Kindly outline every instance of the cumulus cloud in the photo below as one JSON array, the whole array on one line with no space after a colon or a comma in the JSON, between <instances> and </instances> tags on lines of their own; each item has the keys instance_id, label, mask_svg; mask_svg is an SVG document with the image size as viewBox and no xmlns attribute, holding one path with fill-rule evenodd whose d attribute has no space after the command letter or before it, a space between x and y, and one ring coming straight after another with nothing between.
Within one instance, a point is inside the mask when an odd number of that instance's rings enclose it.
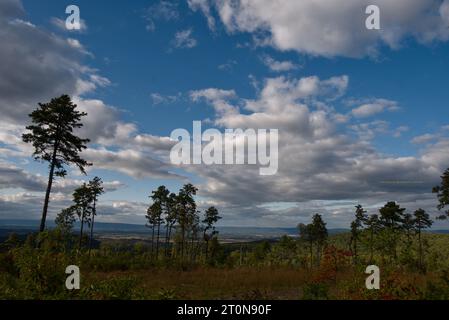
<instances>
[{"instance_id":1,"label":"cumulus cloud","mask_svg":"<svg viewBox=\"0 0 449 320\"><path fill-rule=\"evenodd\" d=\"M109 150L105 148L93 149L95 148L89 148L82 153L84 157L95 164L96 168L101 168L123 173L132 177L140 179L143 178L173 178L171 179L182 178L178 175L170 172L171 166L164 162L155 158L144 152L133 150L135 149L122 149L118 151Z\"/></svg>"},{"instance_id":2,"label":"cumulus cloud","mask_svg":"<svg viewBox=\"0 0 449 320\"><path fill-rule=\"evenodd\" d=\"M88 85L95 87L101 78L96 77L96 72L82 64L82 60L86 55L86 51L81 44L73 39L68 40L46 32L38 27L28 23L17 23L17 17L23 15L20 1L7 0L2 2L2 8L0 12L0 41L3 45L0 48L0 99L0 110L3 120L15 123L25 123L28 113L36 107L37 102L46 101L63 93L76 94L79 90L81 84Z\"/></svg>"},{"instance_id":3,"label":"cumulus cloud","mask_svg":"<svg viewBox=\"0 0 449 320\"><path fill-rule=\"evenodd\" d=\"M313 77L294 79L282 77L266 79L256 99L239 98L233 91L214 88L195 91L191 95L193 100L203 99L215 109L216 115L214 122L225 128L274 128L279 130L279 170L275 176L261 176L256 165L211 166L189 167L185 169L200 176L205 181L200 187L200 195L218 202L225 202L226 211L245 212L244 216L287 224L295 216L300 220L302 214L310 214L310 210L304 209L315 201L321 202L328 201L335 203L335 207L329 207L329 203L320 205L320 212L326 213L331 225L337 225L347 218L342 212L347 208L351 211L356 203L368 204L375 208L390 200L406 201L412 208L417 205L414 201L421 198L429 199L430 189L438 182L439 176L449 162L448 142L442 140L423 149L422 155L406 157L389 156L378 152L369 142L377 133L396 134L398 130L390 130L388 122L381 120L364 123L342 122L337 111L328 105L338 99L343 100L350 81L345 75L328 79ZM285 210L275 210L264 205L272 203L282 208L278 203L300 204ZM223 105L229 110L233 112L223 112ZM396 104L385 102L388 107ZM407 129L401 125L402 133ZM343 207L342 201L349 203Z\"/></svg>"},{"instance_id":4,"label":"cumulus cloud","mask_svg":"<svg viewBox=\"0 0 449 320\"><path fill-rule=\"evenodd\" d=\"M0 189L15 188L19 188L30 191L41 191L45 190L46 184L45 179L42 177L37 175L33 175L27 172L22 169L10 164L4 162L0 162Z\"/></svg>"},{"instance_id":5,"label":"cumulus cloud","mask_svg":"<svg viewBox=\"0 0 449 320\"><path fill-rule=\"evenodd\" d=\"M194 90L190 92L190 97L192 101L197 102L203 100L213 105L216 112L222 114L232 114L236 113L236 107L228 103L229 100L235 98L236 94L234 90L227 90L212 88L201 90Z\"/></svg>"},{"instance_id":6,"label":"cumulus cloud","mask_svg":"<svg viewBox=\"0 0 449 320\"><path fill-rule=\"evenodd\" d=\"M0 219L15 219L38 220L41 218L42 206L43 201L42 196L27 192L21 192L16 194L4 195L0 195ZM145 215L148 204L133 201L121 200L108 201L104 200L99 203L97 210L98 216L95 221L113 223L122 222L140 224L145 224ZM62 209L66 208L72 204L71 199L71 195L60 193L54 193L51 197L51 205L48 212L47 221L54 220L56 216Z\"/></svg>"},{"instance_id":7,"label":"cumulus cloud","mask_svg":"<svg viewBox=\"0 0 449 320\"><path fill-rule=\"evenodd\" d=\"M229 33L248 32L253 34L258 45L268 45L280 50L293 50L304 53L329 57L338 56L357 57L368 56L374 56L378 53L379 47L384 45L396 50L402 45L405 39L411 37L422 43L429 43L435 41L447 41L449 37L449 0L348 0L343 2L336 0L305 0L301 1L289 0L278 2L267 0L220 0L204 1L196 0L191 7L202 11L210 22L214 20L210 10L215 9L221 21ZM381 30L376 31L365 29L365 10L368 5L378 5L381 12Z\"/></svg>"},{"instance_id":8,"label":"cumulus cloud","mask_svg":"<svg viewBox=\"0 0 449 320\"><path fill-rule=\"evenodd\" d=\"M0 189L21 189L27 192L45 192L47 185L47 178L39 174L33 174L8 162L0 161ZM63 193L70 194L75 189L87 181L87 179L82 180L78 179L72 179L54 179L53 191L57 193ZM119 181L104 181L103 185L106 192L112 192L124 187L125 185Z\"/></svg>"},{"instance_id":9,"label":"cumulus cloud","mask_svg":"<svg viewBox=\"0 0 449 320\"><path fill-rule=\"evenodd\" d=\"M120 172L135 177L139 176L138 170L143 172L141 176L148 177L172 177L169 166L159 159L168 157L167 150L172 144L167 137L156 137L140 132L136 124L121 120L122 110L97 99L87 99L83 96L94 92L99 88L110 86L111 82L86 64L83 59L89 55L80 41L72 38L66 38L49 33L45 30L19 19L25 15L20 1L6 0L1 2L0 19L0 40L3 44L0 48L0 109L2 115L0 122L0 158L29 158L33 151L31 146L22 142L21 137L25 130L25 126L29 121L28 114L37 107L37 102L45 102L64 93L70 94L80 110L88 114L83 120L84 126L76 132L81 136L89 138L91 142L86 157L93 161L95 168L102 168ZM2 172L6 180L2 182L2 188L9 185L34 191L41 188L46 182L41 178L28 174L21 169L9 167L7 172L5 167ZM55 182L55 188L60 191L67 190L80 181L66 180L64 188L61 182ZM10 180L15 173L18 181ZM164 7L171 6L166 3ZM30 186L26 188L25 182Z\"/></svg>"}]
</instances>

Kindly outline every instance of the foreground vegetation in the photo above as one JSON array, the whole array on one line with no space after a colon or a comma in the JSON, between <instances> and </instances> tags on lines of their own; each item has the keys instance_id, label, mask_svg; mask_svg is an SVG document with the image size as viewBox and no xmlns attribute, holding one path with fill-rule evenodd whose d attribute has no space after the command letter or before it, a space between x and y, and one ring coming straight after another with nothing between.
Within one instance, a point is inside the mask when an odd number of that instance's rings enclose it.
<instances>
[{"instance_id":1,"label":"foreground vegetation","mask_svg":"<svg viewBox=\"0 0 449 320\"><path fill-rule=\"evenodd\" d=\"M0 299L7 299L449 299L449 234L423 234L427 249L425 262L428 270L425 274L412 262L394 265L377 253L374 258L381 271L381 290L367 290L365 286L365 269L369 253L364 246L360 246L359 264L353 264L353 255L342 247L347 247L351 237L349 233L329 237L318 266L310 267L308 247L300 238L284 237L277 242L271 243L267 242L221 245L216 241L206 261L204 255L194 263L190 262L163 258L155 259L151 252L151 246L140 243L129 246L113 246L102 243L99 248L93 249L89 257L88 249L79 254L77 250L69 251L62 244L60 231L39 233L37 239L30 235L24 243L13 235L3 244L0 259ZM65 288L65 267L72 264L79 265L81 272L81 289L70 291ZM401 245L398 250L402 260L407 255L408 247ZM40 248L35 247L36 240L40 241Z\"/></svg>"}]
</instances>

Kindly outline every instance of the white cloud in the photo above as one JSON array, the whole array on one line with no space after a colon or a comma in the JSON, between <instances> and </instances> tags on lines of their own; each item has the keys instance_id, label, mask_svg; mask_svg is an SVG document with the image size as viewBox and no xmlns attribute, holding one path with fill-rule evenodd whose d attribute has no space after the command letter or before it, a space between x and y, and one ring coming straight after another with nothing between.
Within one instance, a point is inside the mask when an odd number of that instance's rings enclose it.
<instances>
[{"instance_id":1,"label":"white cloud","mask_svg":"<svg viewBox=\"0 0 449 320\"><path fill-rule=\"evenodd\" d=\"M23 14L19 1L6 0L0 4L0 40L3 44L0 49L0 109L2 116L0 127L1 158L13 157L28 159L32 153L32 147L22 142L21 138L25 125L29 123L28 114L37 107L37 102L45 102L64 93L71 95L74 102L80 110L86 112L87 116L82 119L84 126L77 131L81 137L86 137L92 140L85 157L90 156L89 160L93 160L94 166L124 173L134 177L139 176L138 171L144 172L143 177L172 177L176 175L169 173L170 166L158 159L166 157L168 147L171 143L168 138L156 137L139 132L137 124L121 121L121 110L116 107L108 105L101 100L83 98L85 94L93 92L99 88L111 85L109 80L81 62L85 51L82 44L76 39L67 39L51 34L36 26L31 28L28 24L8 22L17 20L17 15ZM17 177L27 175L18 168Z\"/></svg>"},{"instance_id":2,"label":"white cloud","mask_svg":"<svg viewBox=\"0 0 449 320\"><path fill-rule=\"evenodd\" d=\"M175 34L174 38L172 41L172 46L176 48L187 48L189 49L194 47L197 45L197 41L193 36L193 30L194 29L190 28L185 30L179 31Z\"/></svg>"},{"instance_id":3,"label":"white cloud","mask_svg":"<svg viewBox=\"0 0 449 320\"><path fill-rule=\"evenodd\" d=\"M411 129L407 126L400 126L393 132L393 136L396 138L397 138L401 137L403 133L407 132Z\"/></svg>"},{"instance_id":4,"label":"white cloud","mask_svg":"<svg viewBox=\"0 0 449 320\"><path fill-rule=\"evenodd\" d=\"M308 77L296 79L281 77L266 79L256 99L245 99L238 97L234 91L214 88L195 91L191 96L197 102L201 97L215 109L216 115L214 122L225 128L273 128L279 130L279 172L274 176L260 176L257 166L246 165L234 166L194 166L184 168L200 176L205 181L200 187L200 196L222 203L225 211L231 220L244 221L249 225L257 219L266 223L289 224L308 217L311 211L306 208L315 208L324 214L331 225L347 225L348 216L345 210L359 203L374 207L392 199L404 202L414 208L421 205L431 211L429 196L432 186L438 183L439 176L449 162L448 142L443 140L422 150L422 156L408 157L388 156L377 151L369 141L377 134L397 135L408 130L404 125L390 130L388 121L380 120L363 123L352 123L349 118L341 122L341 115L327 104L337 97L343 100L349 80L346 76L328 78ZM259 206L279 202L297 204L288 210L276 210ZM336 202L334 209L327 203L317 206L312 205L317 202ZM223 105L233 112L223 112ZM424 202L413 202L424 197ZM346 201L347 205L340 205L340 201Z\"/></svg>"},{"instance_id":5,"label":"white cloud","mask_svg":"<svg viewBox=\"0 0 449 320\"><path fill-rule=\"evenodd\" d=\"M83 156L89 161L93 162L96 168L111 170L115 172L119 172L138 179L149 178L170 179L184 179L177 174L169 172L171 166L165 162L154 158L152 155L140 150L130 149L121 149L117 151L109 150L105 148L101 148L97 149L93 148L88 148L83 152Z\"/></svg>"},{"instance_id":6,"label":"white cloud","mask_svg":"<svg viewBox=\"0 0 449 320\"><path fill-rule=\"evenodd\" d=\"M398 106L397 102L389 100L383 99L376 99L370 102L365 103L351 111L352 115L358 118L362 118L367 117L387 111L394 111L399 110L399 106Z\"/></svg>"},{"instance_id":7,"label":"white cloud","mask_svg":"<svg viewBox=\"0 0 449 320\"><path fill-rule=\"evenodd\" d=\"M222 114L233 114L237 111L236 107L229 104L227 100L235 98L236 94L234 90L227 90L212 88L201 90L195 90L190 92L190 97L192 101L197 102L203 99L212 104L216 112Z\"/></svg>"},{"instance_id":8,"label":"white cloud","mask_svg":"<svg viewBox=\"0 0 449 320\"><path fill-rule=\"evenodd\" d=\"M294 70L298 68L298 66L292 62L290 61L278 61L267 55L265 55L261 57L262 61L271 71L276 72L282 72Z\"/></svg>"},{"instance_id":9,"label":"white cloud","mask_svg":"<svg viewBox=\"0 0 449 320\"><path fill-rule=\"evenodd\" d=\"M375 56L378 52L380 46L385 45L396 50L402 45L405 39L411 37L422 43L429 43L433 41L447 41L449 37L448 23L449 19L449 0L394 0L347 0L343 2L338 0L287 0L280 2L268 0L213 0L207 9L200 9L211 20L211 8L214 8L228 32L248 32L253 34L257 44L271 46L280 50L293 50L304 53L329 57L337 56L360 57L368 55ZM381 11L381 30L377 31L365 29L365 7L375 4L379 6ZM201 2L201 8L208 6L206 1L194 1Z\"/></svg>"},{"instance_id":10,"label":"white cloud","mask_svg":"<svg viewBox=\"0 0 449 320\"><path fill-rule=\"evenodd\" d=\"M15 123L23 124L28 120L27 116L36 106L38 102L44 102L64 93L71 95L89 92L101 85L106 85L107 80L98 76L97 71L87 67L81 63L87 52L79 41L74 39L66 39L47 32L39 27L23 23L10 23L17 20L17 15L23 15L20 1L4 0L0 12L0 61L0 110L3 120Z\"/></svg>"},{"instance_id":11,"label":"white cloud","mask_svg":"<svg viewBox=\"0 0 449 320\"><path fill-rule=\"evenodd\" d=\"M8 162L0 161L0 189L21 189L30 192L37 192L41 193L45 192L47 185L47 177L44 177L39 174L33 174ZM65 178L67 179L60 179L56 178L54 181L52 190L56 193L60 193L71 194L75 188L79 187L82 183L87 182L85 178L84 180ZM119 181L104 181L104 187L106 192L112 192L124 187L124 184Z\"/></svg>"},{"instance_id":12,"label":"white cloud","mask_svg":"<svg viewBox=\"0 0 449 320\"><path fill-rule=\"evenodd\" d=\"M87 31L88 29L88 27L85 21L86 20L80 19L80 21L79 28L75 29L67 29L66 25L66 21L56 17L54 17L50 19L50 21L52 24L53 25L61 31L69 32L74 33L74 32L79 33L83 33Z\"/></svg>"},{"instance_id":13,"label":"white cloud","mask_svg":"<svg viewBox=\"0 0 449 320\"><path fill-rule=\"evenodd\" d=\"M0 195L0 219L13 219L40 220L41 216L43 200L42 195L28 192L21 192L8 195ZM148 204L134 201L130 201L118 199L113 201L101 199L97 207L97 216L96 221L114 223L120 222L140 224L143 225L145 222L145 215ZM53 193L50 200L51 205L48 212L47 221L52 221L61 210L71 205L72 198L70 194L57 193ZM35 227L38 228L38 222Z\"/></svg>"},{"instance_id":14,"label":"white cloud","mask_svg":"<svg viewBox=\"0 0 449 320\"><path fill-rule=\"evenodd\" d=\"M237 64L238 64L237 61L233 60L228 60L227 62L219 65L218 68L219 70L228 71L228 72L232 71Z\"/></svg>"},{"instance_id":15,"label":"white cloud","mask_svg":"<svg viewBox=\"0 0 449 320\"><path fill-rule=\"evenodd\" d=\"M159 93L151 93L150 95L153 105L168 104L174 103L178 101L182 98L182 94L180 93L179 93L176 95L163 95Z\"/></svg>"},{"instance_id":16,"label":"white cloud","mask_svg":"<svg viewBox=\"0 0 449 320\"><path fill-rule=\"evenodd\" d=\"M438 139L438 135L432 134L422 134L424 135L417 136L412 139L411 142L415 144L423 144L428 143L435 140L437 137Z\"/></svg>"},{"instance_id":17,"label":"white cloud","mask_svg":"<svg viewBox=\"0 0 449 320\"><path fill-rule=\"evenodd\" d=\"M187 0L189 7L194 11L200 11L206 16L207 20L208 26L211 30L215 30L215 19L212 14L209 2L208 0Z\"/></svg>"},{"instance_id":18,"label":"white cloud","mask_svg":"<svg viewBox=\"0 0 449 320\"><path fill-rule=\"evenodd\" d=\"M156 21L173 21L179 19L179 14L178 10L177 3L169 1L161 1L152 5L146 9L144 14L144 18L146 22L146 30L152 32L156 30Z\"/></svg>"}]
</instances>

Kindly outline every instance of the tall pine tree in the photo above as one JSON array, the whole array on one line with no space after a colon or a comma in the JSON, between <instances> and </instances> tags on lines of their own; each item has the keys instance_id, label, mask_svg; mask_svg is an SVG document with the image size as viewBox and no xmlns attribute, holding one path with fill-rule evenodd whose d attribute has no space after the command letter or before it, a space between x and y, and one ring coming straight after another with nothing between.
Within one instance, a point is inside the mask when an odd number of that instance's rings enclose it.
<instances>
[{"instance_id":1,"label":"tall pine tree","mask_svg":"<svg viewBox=\"0 0 449 320\"><path fill-rule=\"evenodd\" d=\"M73 103L68 95L62 95L61 97L52 99L49 103L39 103L39 108L34 111L30 114L32 124L26 127L29 133L23 134L22 138L24 142L33 144L34 150L33 157L37 160L44 161L49 163L49 172L48 181L43 208L40 226L40 232L44 231L45 227L47 213L54 176L64 177L67 173L64 166L73 164L77 166L83 174L85 171L85 166L92 165L80 157L79 153L86 148L86 144L90 140L80 138L73 133L74 130L82 127L81 118L87 114L76 110L77 106Z\"/></svg>"}]
</instances>

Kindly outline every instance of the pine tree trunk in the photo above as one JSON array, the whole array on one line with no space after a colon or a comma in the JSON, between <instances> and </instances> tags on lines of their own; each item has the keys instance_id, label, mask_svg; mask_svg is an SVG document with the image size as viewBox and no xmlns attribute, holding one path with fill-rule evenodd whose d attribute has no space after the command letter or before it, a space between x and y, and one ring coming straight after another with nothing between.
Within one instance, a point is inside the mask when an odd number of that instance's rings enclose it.
<instances>
[{"instance_id":1,"label":"pine tree trunk","mask_svg":"<svg viewBox=\"0 0 449 320\"><path fill-rule=\"evenodd\" d=\"M421 232L421 228L419 228L418 231L419 247L419 262L420 268L422 271L424 270L423 265L423 254L422 249Z\"/></svg>"},{"instance_id":2,"label":"pine tree trunk","mask_svg":"<svg viewBox=\"0 0 449 320\"><path fill-rule=\"evenodd\" d=\"M160 224L162 223L158 222L157 238L156 243L156 261L159 257L159 246L160 230Z\"/></svg>"},{"instance_id":3,"label":"pine tree trunk","mask_svg":"<svg viewBox=\"0 0 449 320\"><path fill-rule=\"evenodd\" d=\"M166 257L168 256L168 252L169 236L169 229L170 227L168 221L166 224L165 241L164 256Z\"/></svg>"},{"instance_id":4,"label":"pine tree trunk","mask_svg":"<svg viewBox=\"0 0 449 320\"><path fill-rule=\"evenodd\" d=\"M185 230L183 226L181 229L181 235L182 233L181 238L181 260L183 260L184 256L184 250L185 234Z\"/></svg>"},{"instance_id":5,"label":"pine tree trunk","mask_svg":"<svg viewBox=\"0 0 449 320\"><path fill-rule=\"evenodd\" d=\"M152 228L152 234L151 249L151 254L153 258L154 256L154 245L155 229L155 225L153 225Z\"/></svg>"},{"instance_id":6,"label":"pine tree trunk","mask_svg":"<svg viewBox=\"0 0 449 320\"><path fill-rule=\"evenodd\" d=\"M168 235L168 242L167 253L170 252L171 247L170 240L171 242L171 237L173 225L172 223L169 228ZM168 255L171 256L173 255L173 252L172 252Z\"/></svg>"},{"instance_id":7,"label":"pine tree trunk","mask_svg":"<svg viewBox=\"0 0 449 320\"><path fill-rule=\"evenodd\" d=\"M192 232L191 244L190 248L191 247L190 257L192 262L194 261L194 254L195 248L194 241L195 239L193 234Z\"/></svg>"},{"instance_id":8,"label":"pine tree trunk","mask_svg":"<svg viewBox=\"0 0 449 320\"><path fill-rule=\"evenodd\" d=\"M310 242L310 266L312 270L313 268L313 244L314 243Z\"/></svg>"},{"instance_id":9,"label":"pine tree trunk","mask_svg":"<svg viewBox=\"0 0 449 320\"><path fill-rule=\"evenodd\" d=\"M93 238L94 221L96 213L96 200L94 199L92 215L91 227L90 230L89 247L89 258L91 254L91 253Z\"/></svg>"},{"instance_id":10,"label":"pine tree trunk","mask_svg":"<svg viewBox=\"0 0 449 320\"><path fill-rule=\"evenodd\" d=\"M84 222L84 217L85 215L83 211L81 218L80 236L79 241L79 246L78 250L81 251L82 241L83 232Z\"/></svg>"},{"instance_id":11,"label":"pine tree trunk","mask_svg":"<svg viewBox=\"0 0 449 320\"><path fill-rule=\"evenodd\" d=\"M51 190L53 181L55 165L56 161L57 149L57 143L55 143L52 158L48 181L46 192L43 209L40 227L40 232L43 232L45 229L46 219L50 197Z\"/></svg>"}]
</instances>

